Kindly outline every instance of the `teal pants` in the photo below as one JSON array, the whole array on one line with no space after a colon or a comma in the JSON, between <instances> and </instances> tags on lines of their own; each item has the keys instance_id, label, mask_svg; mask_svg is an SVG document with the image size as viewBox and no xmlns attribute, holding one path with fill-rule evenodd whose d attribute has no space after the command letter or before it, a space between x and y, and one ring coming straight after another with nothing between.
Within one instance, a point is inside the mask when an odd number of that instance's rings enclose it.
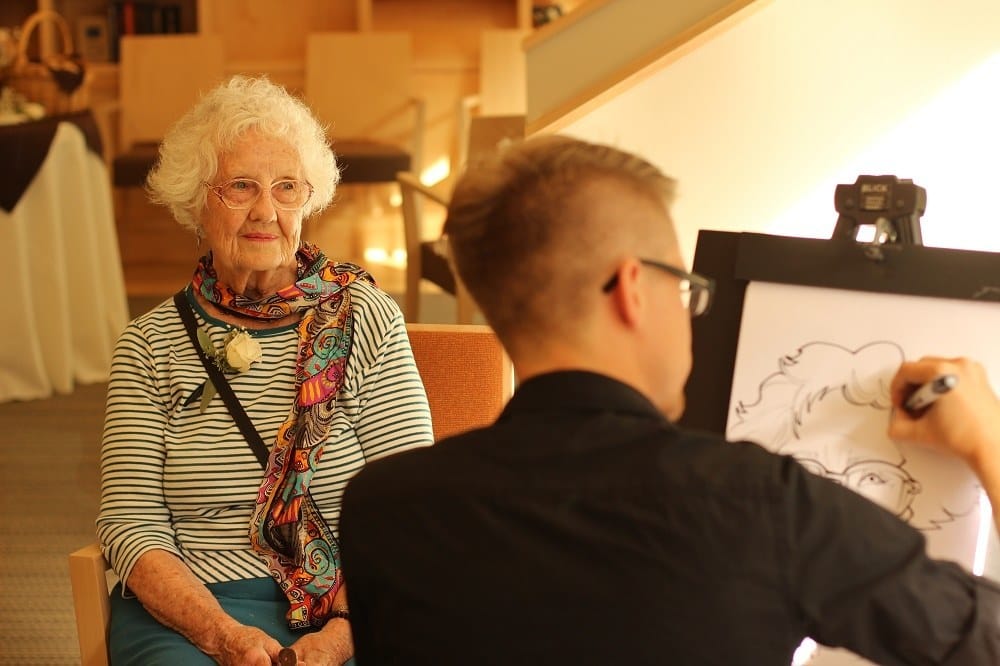
<instances>
[{"instance_id":1,"label":"teal pants","mask_svg":"<svg viewBox=\"0 0 1000 666\"><path fill-rule=\"evenodd\" d=\"M110 663L114 666L138 666L213 665L215 661L203 653L183 636L159 623L135 598L122 598L120 583L111 593L111 618L109 634ZM253 579L206 585L225 611L239 622L260 628L284 646L289 646L311 629L293 631L288 628L285 618L288 602L272 578ZM346 662L353 666L353 660Z\"/></svg>"}]
</instances>

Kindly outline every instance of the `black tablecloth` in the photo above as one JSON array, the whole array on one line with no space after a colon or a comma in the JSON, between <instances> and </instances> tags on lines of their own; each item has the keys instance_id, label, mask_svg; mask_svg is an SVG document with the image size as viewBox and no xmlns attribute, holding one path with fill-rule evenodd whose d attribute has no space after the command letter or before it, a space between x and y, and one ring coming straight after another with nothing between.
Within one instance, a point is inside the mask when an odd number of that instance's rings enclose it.
<instances>
[{"instance_id":1,"label":"black tablecloth","mask_svg":"<svg viewBox=\"0 0 1000 666\"><path fill-rule=\"evenodd\" d=\"M99 129L91 112L88 110L72 114L50 116L40 120L17 124L0 126L0 208L11 212L35 176L45 159L59 123L70 122L78 126L84 135L89 149L98 155L102 155L102 147Z\"/></svg>"}]
</instances>

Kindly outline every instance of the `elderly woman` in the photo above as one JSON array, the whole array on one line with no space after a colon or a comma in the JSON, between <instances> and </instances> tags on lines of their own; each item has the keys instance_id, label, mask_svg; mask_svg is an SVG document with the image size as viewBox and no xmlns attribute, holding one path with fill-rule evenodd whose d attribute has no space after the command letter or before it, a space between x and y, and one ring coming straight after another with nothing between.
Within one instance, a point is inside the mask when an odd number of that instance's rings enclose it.
<instances>
[{"instance_id":1,"label":"elderly woman","mask_svg":"<svg viewBox=\"0 0 1000 666\"><path fill-rule=\"evenodd\" d=\"M237 77L207 94L166 136L148 186L154 201L167 205L180 224L193 231L205 253L184 290L127 326L116 347L109 387L102 457L102 497L97 526L104 553L123 583L121 594L112 594L111 663L273 664L290 649L305 664L342 664L353 656L348 608L336 537L342 492L349 478L369 460L432 442L429 410L398 307L360 267L331 262L318 248L300 239L303 220L330 204L339 175L322 127L301 102L265 79Z\"/></svg>"}]
</instances>

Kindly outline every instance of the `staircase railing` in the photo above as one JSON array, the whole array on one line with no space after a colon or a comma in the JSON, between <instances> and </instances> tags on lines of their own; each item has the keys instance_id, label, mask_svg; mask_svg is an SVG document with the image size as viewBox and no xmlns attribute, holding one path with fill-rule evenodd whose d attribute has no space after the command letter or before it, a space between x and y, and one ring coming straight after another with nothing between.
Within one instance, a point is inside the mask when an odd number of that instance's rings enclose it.
<instances>
[{"instance_id":1,"label":"staircase railing","mask_svg":"<svg viewBox=\"0 0 1000 666\"><path fill-rule=\"evenodd\" d=\"M558 129L594 104L641 77L667 64L738 20L751 5L763 5L771 0L589 0L561 18L539 29L525 40L527 102L526 129L528 133Z\"/></svg>"}]
</instances>

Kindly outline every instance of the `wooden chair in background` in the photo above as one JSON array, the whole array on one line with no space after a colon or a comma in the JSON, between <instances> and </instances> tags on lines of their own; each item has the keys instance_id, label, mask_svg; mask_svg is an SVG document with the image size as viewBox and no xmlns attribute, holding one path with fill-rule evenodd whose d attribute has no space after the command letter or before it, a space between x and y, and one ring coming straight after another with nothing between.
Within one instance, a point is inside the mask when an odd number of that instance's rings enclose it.
<instances>
[{"instance_id":1,"label":"wooden chair in background","mask_svg":"<svg viewBox=\"0 0 1000 666\"><path fill-rule=\"evenodd\" d=\"M374 32L315 32L307 35L304 98L320 119L328 124L334 151L342 165L342 183L393 183L397 171L420 170L425 116L425 103L411 93L412 39L409 33L378 31Z\"/></svg>"},{"instance_id":2,"label":"wooden chair in background","mask_svg":"<svg viewBox=\"0 0 1000 666\"><path fill-rule=\"evenodd\" d=\"M420 285L422 280L427 280L456 297L456 323L472 323L476 310L475 303L451 268L445 239L430 230L425 215L425 204L436 206L442 214L448 205L448 198L437 189L425 186L414 172L401 172L396 176L400 187L406 260L404 311L407 321L420 321L421 300ZM467 139L463 142L460 169L464 170L466 160L473 161L501 148L506 143L524 138L524 114L496 116L470 116L467 120Z\"/></svg>"},{"instance_id":3,"label":"wooden chair in background","mask_svg":"<svg viewBox=\"0 0 1000 666\"><path fill-rule=\"evenodd\" d=\"M435 440L491 423L497 417L512 393L514 380L512 365L491 329L485 326L408 324L407 328L417 366L426 390L434 426ZM108 666L107 633L110 619L109 589L115 584L109 577L109 569L98 545L93 543L69 554L69 566L82 666Z\"/></svg>"},{"instance_id":4,"label":"wooden chair in background","mask_svg":"<svg viewBox=\"0 0 1000 666\"><path fill-rule=\"evenodd\" d=\"M492 116L525 114L527 106L526 59L522 44L525 38L531 34L531 30L513 29L492 29L482 31L480 38L480 56L479 61L480 83L479 93L481 113Z\"/></svg>"},{"instance_id":5,"label":"wooden chair in background","mask_svg":"<svg viewBox=\"0 0 1000 666\"><path fill-rule=\"evenodd\" d=\"M459 115L458 124L460 133L458 144L458 172L464 171L471 162L506 145L511 142L523 139L525 135L525 114L515 114L487 115L479 112L479 96L470 96L463 99L459 106Z\"/></svg>"},{"instance_id":6,"label":"wooden chair in background","mask_svg":"<svg viewBox=\"0 0 1000 666\"><path fill-rule=\"evenodd\" d=\"M478 94L464 96L459 102L457 126L458 168L463 170L469 158L484 149L492 149L501 138L522 138L524 134L524 115L526 111L526 61L522 43L531 31L515 29L492 29L482 31L480 38L480 50L479 65L480 81ZM481 123L479 128L472 127L473 118L492 119ZM487 134L497 135L492 141Z\"/></svg>"},{"instance_id":7,"label":"wooden chair in background","mask_svg":"<svg viewBox=\"0 0 1000 666\"><path fill-rule=\"evenodd\" d=\"M456 323L467 324L472 322L476 309L473 299L457 279L450 265L446 243L440 235L428 233L425 223L425 204L436 206L442 215L448 204L447 198L434 189L423 184L414 172L401 172L397 174L401 195L401 208L403 221L405 246L407 255L405 281L404 314L408 322L420 322L421 291L420 286L422 280L427 280L456 297Z\"/></svg>"},{"instance_id":8,"label":"wooden chair in background","mask_svg":"<svg viewBox=\"0 0 1000 666\"><path fill-rule=\"evenodd\" d=\"M163 283L173 284L175 280L185 280L199 254L189 232L181 228L166 210L149 205L144 187L147 176L159 157L159 145L169 127L194 105L201 95L225 79L222 38L213 35L171 34L166 35L128 35L121 38L119 67L120 99L113 106L110 125L118 129L109 133L117 138L109 166L112 176L114 206L117 223L121 257L127 287L130 293L159 293Z\"/></svg>"},{"instance_id":9,"label":"wooden chair in background","mask_svg":"<svg viewBox=\"0 0 1000 666\"><path fill-rule=\"evenodd\" d=\"M523 139L525 135L525 114L506 114L504 115L483 115L473 116L469 122L469 130L467 159L469 163L503 148L510 143Z\"/></svg>"},{"instance_id":10,"label":"wooden chair in background","mask_svg":"<svg viewBox=\"0 0 1000 666\"><path fill-rule=\"evenodd\" d=\"M158 157L158 146L169 126L194 105L199 97L224 79L223 43L219 36L198 34L172 34L168 35L127 35L122 37L120 47L120 92L118 145L112 162L113 182L116 188L140 188L144 186L146 176Z\"/></svg>"}]
</instances>

